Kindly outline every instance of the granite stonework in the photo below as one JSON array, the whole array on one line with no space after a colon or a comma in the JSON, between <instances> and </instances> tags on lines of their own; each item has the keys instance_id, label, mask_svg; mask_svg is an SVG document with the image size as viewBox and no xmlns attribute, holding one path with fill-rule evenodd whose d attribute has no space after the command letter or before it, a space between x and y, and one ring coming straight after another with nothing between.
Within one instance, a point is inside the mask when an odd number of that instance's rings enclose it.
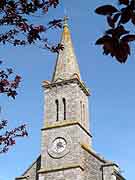
<instances>
[{"instance_id":1,"label":"granite stonework","mask_svg":"<svg viewBox=\"0 0 135 180\"><path fill-rule=\"evenodd\" d=\"M88 129L89 120L88 107L88 93L79 85L78 80L74 80L68 83L62 82L56 85L50 84L49 86L45 86L45 107L44 124L42 129L41 150L41 158L30 167L21 177L16 179L17 180L21 179L34 180L75 180L73 179L80 180L125 180L121 175L117 176L116 173L120 175L118 165L104 159L98 155L96 153L93 149L92 144L92 137ZM58 153L51 152L53 141L59 137L65 138L67 143L66 150L62 153L56 154ZM64 97L66 100L67 109L66 116L66 120L63 119L63 104L62 100ZM56 122L56 110L55 105L56 98L59 102L59 115L60 119ZM80 102L83 102L86 108L84 112L81 109ZM82 117L82 113L85 113L85 119L81 120ZM82 121L85 120L85 123ZM116 177L120 177L119 179Z\"/></svg>"},{"instance_id":2,"label":"granite stonework","mask_svg":"<svg viewBox=\"0 0 135 180\"><path fill-rule=\"evenodd\" d=\"M44 109L44 121L42 130L41 141L41 156L23 173L21 177L16 178L16 180L124 180L117 165L110 161L105 160L104 158L100 156L93 150L92 143L92 136L89 129L90 127L88 100L90 93L82 81L80 77L80 73L79 69L73 49L72 43L69 30L67 24L65 23L62 36L62 41L61 41L64 46L64 50L59 53L52 80L51 82L47 81L43 81L44 97L45 102Z\"/></svg>"},{"instance_id":3,"label":"granite stonework","mask_svg":"<svg viewBox=\"0 0 135 180\"><path fill-rule=\"evenodd\" d=\"M65 81L58 84L56 83L55 82L54 86L49 85L47 89L45 89L45 95L44 93L45 101L45 118L44 123L45 121L45 126L48 126L54 123L56 123L57 113L56 100L58 101L59 105L59 118L58 120L59 122L64 120L63 97L66 101L66 118L67 120L78 121L89 131L89 119L88 102L88 98L84 92L83 91L84 88L87 92L88 91L85 87L84 85L83 89L81 89L78 84L79 81L77 79L73 79L72 82L65 82Z\"/></svg>"},{"instance_id":4,"label":"granite stonework","mask_svg":"<svg viewBox=\"0 0 135 180\"><path fill-rule=\"evenodd\" d=\"M72 179L81 180L126 180L120 175L119 171L119 167L115 164L109 161L107 161L98 155L91 149L90 149L82 144L81 149L80 158L77 163L71 163L75 161L73 161L69 164L68 165L66 161L65 164L61 165L57 162L56 166L54 168L54 163L52 163L48 169L46 168L40 169L41 165L41 158L38 158L36 163L35 161L32 166L23 174L24 175L15 179L18 180L74 180ZM66 160L62 158L58 160L60 161L64 161Z\"/></svg>"},{"instance_id":5,"label":"granite stonework","mask_svg":"<svg viewBox=\"0 0 135 180\"><path fill-rule=\"evenodd\" d=\"M82 146L84 150L83 152L84 164L84 179L87 180L116 180L115 172L119 172L120 170L117 164L114 163L110 161L108 161L96 154L97 153L92 150L86 148L88 147ZM124 180L124 177L123 179L122 175L120 179L117 179L118 180Z\"/></svg>"}]
</instances>

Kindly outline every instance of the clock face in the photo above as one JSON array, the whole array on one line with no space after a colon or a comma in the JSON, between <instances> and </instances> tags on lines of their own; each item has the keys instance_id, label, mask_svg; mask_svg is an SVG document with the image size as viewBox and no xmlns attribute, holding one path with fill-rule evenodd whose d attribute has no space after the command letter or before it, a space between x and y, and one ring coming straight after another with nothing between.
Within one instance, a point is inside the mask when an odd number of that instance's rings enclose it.
<instances>
[{"instance_id":1,"label":"clock face","mask_svg":"<svg viewBox=\"0 0 135 180\"><path fill-rule=\"evenodd\" d=\"M70 152L70 148L71 148L72 141L69 135L68 135L64 132L59 133L59 132L55 134L55 136L50 137L49 141L48 142L47 151L50 157L52 158L56 158L56 159L64 157L66 155Z\"/></svg>"},{"instance_id":2,"label":"clock face","mask_svg":"<svg viewBox=\"0 0 135 180\"><path fill-rule=\"evenodd\" d=\"M58 138L57 138L53 141L52 146L52 150L56 153L61 153L65 150L67 143L65 139L60 137Z\"/></svg>"}]
</instances>

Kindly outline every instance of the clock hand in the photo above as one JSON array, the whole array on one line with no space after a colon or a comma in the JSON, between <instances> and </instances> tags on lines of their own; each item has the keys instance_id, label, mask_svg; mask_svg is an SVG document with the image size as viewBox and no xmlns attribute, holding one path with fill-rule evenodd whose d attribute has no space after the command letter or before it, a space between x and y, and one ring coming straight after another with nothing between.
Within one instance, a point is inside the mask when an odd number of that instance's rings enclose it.
<instances>
[{"instance_id":1,"label":"clock hand","mask_svg":"<svg viewBox=\"0 0 135 180\"><path fill-rule=\"evenodd\" d=\"M60 148L64 147L62 143L62 142L59 141L57 145L58 148Z\"/></svg>"}]
</instances>

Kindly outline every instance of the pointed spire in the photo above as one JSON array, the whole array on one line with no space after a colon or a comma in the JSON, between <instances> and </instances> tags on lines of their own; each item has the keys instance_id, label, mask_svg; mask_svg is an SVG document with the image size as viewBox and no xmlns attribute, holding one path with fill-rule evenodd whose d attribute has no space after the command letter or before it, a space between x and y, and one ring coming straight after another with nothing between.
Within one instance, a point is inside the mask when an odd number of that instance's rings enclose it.
<instances>
[{"instance_id":1,"label":"pointed spire","mask_svg":"<svg viewBox=\"0 0 135 180\"><path fill-rule=\"evenodd\" d=\"M57 61L55 67L55 69L53 75L52 82L54 82L62 80L68 80L73 78L76 77L80 79L80 72L79 68L74 51L73 47L70 33L67 21L68 19L68 17L64 17L63 30L61 41L61 43L64 47L64 50L60 50L59 55L58 53Z\"/></svg>"}]
</instances>

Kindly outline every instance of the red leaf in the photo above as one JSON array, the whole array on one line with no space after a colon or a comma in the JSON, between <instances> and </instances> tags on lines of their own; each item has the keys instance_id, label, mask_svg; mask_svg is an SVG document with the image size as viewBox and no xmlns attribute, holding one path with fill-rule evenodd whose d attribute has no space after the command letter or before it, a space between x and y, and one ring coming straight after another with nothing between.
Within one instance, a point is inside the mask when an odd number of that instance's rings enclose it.
<instances>
[{"instance_id":1,"label":"red leaf","mask_svg":"<svg viewBox=\"0 0 135 180\"><path fill-rule=\"evenodd\" d=\"M132 12L130 8L123 8L122 11L120 22L120 23L124 24L128 22L130 20L132 16Z\"/></svg>"},{"instance_id":2,"label":"red leaf","mask_svg":"<svg viewBox=\"0 0 135 180\"><path fill-rule=\"evenodd\" d=\"M121 41L120 44L121 47L122 45L123 51L129 55L130 55L130 47L128 43L126 42Z\"/></svg>"},{"instance_id":3,"label":"red leaf","mask_svg":"<svg viewBox=\"0 0 135 180\"><path fill-rule=\"evenodd\" d=\"M135 1L133 0L131 0L130 6L132 10L133 9L135 8Z\"/></svg>"},{"instance_id":4,"label":"red leaf","mask_svg":"<svg viewBox=\"0 0 135 180\"><path fill-rule=\"evenodd\" d=\"M115 27L115 23L113 19L112 20L112 16L108 15L110 16L107 16L107 21L109 26L113 28Z\"/></svg>"},{"instance_id":5,"label":"red leaf","mask_svg":"<svg viewBox=\"0 0 135 180\"><path fill-rule=\"evenodd\" d=\"M117 56L115 56L117 60L117 61L121 63L125 63L128 57L128 55L124 53L123 55L123 50L119 49L119 53L115 55Z\"/></svg>"},{"instance_id":6,"label":"red leaf","mask_svg":"<svg viewBox=\"0 0 135 180\"><path fill-rule=\"evenodd\" d=\"M131 41L134 41L135 39L135 35L128 35L124 36L121 40L124 42L128 42L127 43Z\"/></svg>"},{"instance_id":7,"label":"red leaf","mask_svg":"<svg viewBox=\"0 0 135 180\"><path fill-rule=\"evenodd\" d=\"M129 4L129 0L119 0L119 3L124 5L128 5Z\"/></svg>"},{"instance_id":8,"label":"red leaf","mask_svg":"<svg viewBox=\"0 0 135 180\"><path fill-rule=\"evenodd\" d=\"M116 22L117 22L117 21L121 14L119 13L115 14L113 17L113 21Z\"/></svg>"},{"instance_id":9,"label":"red leaf","mask_svg":"<svg viewBox=\"0 0 135 180\"><path fill-rule=\"evenodd\" d=\"M117 37L119 37L125 34L128 34L130 32L126 30L125 30L124 26L120 25L120 26L115 29L114 28L114 33L113 34Z\"/></svg>"},{"instance_id":10,"label":"red leaf","mask_svg":"<svg viewBox=\"0 0 135 180\"><path fill-rule=\"evenodd\" d=\"M110 5L106 5L98 7L95 11L97 14L104 15L108 15L112 14L116 12L118 12L118 11L114 6Z\"/></svg>"},{"instance_id":11,"label":"red leaf","mask_svg":"<svg viewBox=\"0 0 135 180\"><path fill-rule=\"evenodd\" d=\"M128 57L129 54L130 56L130 48L128 44L129 43L122 42L122 40L119 44L119 46L115 54L115 56L118 61L118 62L123 63L125 63Z\"/></svg>"},{"instance_id":12,"label":"red leaf","mask_svg":"<svg viewBox=\"0 0 135 180\"><path fill-rule=\"evenodd\" d=\"M106 42L103 47L103 51L104 49L103 54L107 55L110 54L113 56L112 54L114 53L113 50L114 52L113 45L111 42Z\"/></svg>"},{"instance_id":13,"label":"red leaf","mask_svg":"<svg viewBox=\"0 0 135 180\"><path fill-rule=\"evenodd\" d=\"M133 14L131 18L131 22L135 25L135 14Z\"/></svg>"},{"instance_id":14,"label":"red leaf","mask_svg":"<svg viewBox=\"0 0 135 180\"><path fill-rule=\"evenodd\" d=\"M106 34L111 34L111 36L114 32L114 29L111 28L111 29L105 31Z\"/></svg>"},{"instance_id":15,"label":"red leaf","mask_svg":"<svg viewBox=\"0 0 135 180\"><path fill-rule=\"evenodd\" d=\"M97 40L95 44L98 45L100 45L112 40L112 38L110 36L106 35L102 37Z\"/></svg>"}]
</instances>

